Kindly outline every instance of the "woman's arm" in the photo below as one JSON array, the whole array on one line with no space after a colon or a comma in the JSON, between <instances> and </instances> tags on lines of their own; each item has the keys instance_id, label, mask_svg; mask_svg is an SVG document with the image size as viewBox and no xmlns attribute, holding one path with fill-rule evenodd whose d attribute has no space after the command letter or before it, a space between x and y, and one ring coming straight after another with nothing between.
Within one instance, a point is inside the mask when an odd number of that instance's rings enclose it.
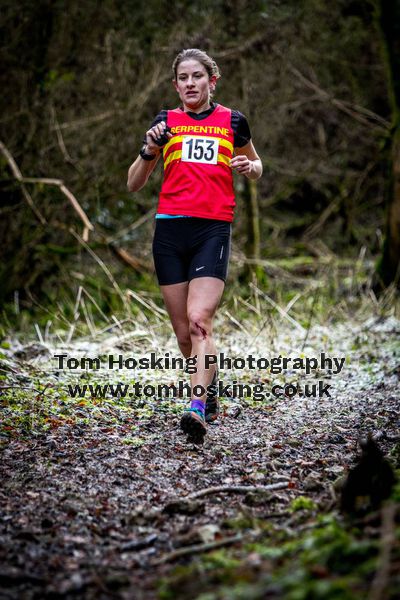
<instances>
[{"instance_id":1,"label":"woman's arm","mask_svg":"<svg viewBox=\"0 0 400 600\"><path fill-rule=\"evenodd\" d=\"M250 179L254 179L255 180L260 178L263 172L263 168L261 160L257 153L251 140L244 146L239 148L235 148L235 154L230 163L232 168L236 169L237 172L244 175Z\"/></svg>"},{"instance_id":2,"label":"woman's arm","mask_svg":"<svg viewBox=\"0 0 400 600\"><path fill-rule=\"evenodd\" d=\"M162 136L166 127L165 121L160 121L146 132L146 144L144 149L146 154L155 156L153 160L145 160L139 155L132 165L129 167L127 185L129 192L135 192L140 190L146 183L157 163L161 154L162 148L155 143L155 140ZM169 140L172 136L171 133L167 133L167 137Z\"/></svg>"},{"instance_id":3,"label":"woman's arm","mask_svg":"<svg viewBox=\"0 0 400 600\"><path fill-rule=\"evenodd\" d=\"M159 159L160 153L153 160L149 161L144 160L141 156L138 156L131 166L128 171L128 178L127 185L128 191L133 192L139 191L147 182L148 179L155 167ZM151 153L147 146L146 153Z\"/></svg>"}]
</instances>

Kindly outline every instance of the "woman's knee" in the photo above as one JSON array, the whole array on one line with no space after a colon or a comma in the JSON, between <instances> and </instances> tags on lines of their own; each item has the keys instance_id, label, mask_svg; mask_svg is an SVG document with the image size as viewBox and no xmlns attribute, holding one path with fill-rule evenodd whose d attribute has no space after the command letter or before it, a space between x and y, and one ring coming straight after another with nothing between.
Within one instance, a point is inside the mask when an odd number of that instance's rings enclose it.
<instances>
[{"instance_id":1,"label":"woman's knee","mask_svg":"<svg viewBox=\"0 0 400 600\"><path fill-rule=\"evenodd\" d=\"M207 311L192 311L188 313L189 327L190 337L199 337L203 339L211 336L212 332L212 319L213 315L208 313Z\"/></svg>"},{"instance_id":2,"label":"woman's knee","mask_svg":"<svg viewBox=\"0 0 400 600\"><path fill-rule=\"evenodd\" d=\"M180 348L186 348L190 349L191 347L191 337L189 333L189 331L187 334L183 334L177 335L176 336L177 341Z\"/></svg>"},{"instance_id":3,"label":"woman's knee","mask_svg":"<svg viewBox=\"0 0 400 600\"><path fill-rule=\"evenodd\" d=\"M187 325L184 326L174 327L174 330L177 341L180 347L190 346L191 344L191 340L190 331Z\"/></svg>"}]
</instances>

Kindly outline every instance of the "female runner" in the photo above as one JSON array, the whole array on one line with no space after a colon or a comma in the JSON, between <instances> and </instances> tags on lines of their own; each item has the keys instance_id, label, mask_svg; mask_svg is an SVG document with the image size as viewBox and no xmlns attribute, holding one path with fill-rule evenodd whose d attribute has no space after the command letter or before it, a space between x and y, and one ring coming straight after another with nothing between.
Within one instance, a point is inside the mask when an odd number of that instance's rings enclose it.
<instances>
[{"instance_id":1,"label":"female runner","mask_svg":"<svg viewBox=\"0 0 400 600\"><path fill-rule=\"evenodd\" d=\"M160 111L145 136L145 143L128 173L128 190L134 193L144 186L162 154L164 170L164 178L157 208L153 253L157 277L180 349L185 358L197 355L197 372L191 376L191 389L209 390L211 382L216 389L216 368L205 369L205 355L217 355L213 334L213 320L223 292L227 273L234 205L232 169L251 179L258 179L262 174L262 163L254 148L246 118L239 112L211 101L220 73L217 65L205 52L198 49L187 49L179 53L173 63L173 83L182 104L178 109ZM202 441L206 432L206 423L218 417L218 401L216 392L192 397L190 409L184 412L180 427L196 441Z\"/></svg>"}]
</instances>

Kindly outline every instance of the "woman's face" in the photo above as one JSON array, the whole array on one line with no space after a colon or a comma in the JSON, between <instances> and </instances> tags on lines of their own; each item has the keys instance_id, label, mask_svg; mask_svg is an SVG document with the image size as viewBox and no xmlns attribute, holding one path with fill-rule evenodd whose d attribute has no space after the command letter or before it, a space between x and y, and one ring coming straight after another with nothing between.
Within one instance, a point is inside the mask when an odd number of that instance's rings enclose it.
<instances>
[{"instance_id":1,"label":"woman's face","mask_svg":"<svg viewBox=\"0 0 400 600\"><path fill-rule=\"evenodd\" d=\"M186 110L200 112L209 108L210 102L210 91L214 90L216 82L216 76L210 78L204 66L196 60L192 59L188 59L180 63L177 68L177 78L173 83Z\"/></svg>"}]
</instances>

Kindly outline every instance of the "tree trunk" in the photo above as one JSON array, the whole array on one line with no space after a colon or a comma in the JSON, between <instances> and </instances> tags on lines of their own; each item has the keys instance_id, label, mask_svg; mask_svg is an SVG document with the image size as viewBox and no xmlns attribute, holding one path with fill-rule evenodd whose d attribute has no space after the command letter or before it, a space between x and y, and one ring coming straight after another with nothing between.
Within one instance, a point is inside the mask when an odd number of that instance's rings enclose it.
<instances>
[{"instance_id":1,"label":"tree trunk","mask_svg":"<svg viewBox=\"0 0 400 600\"><path fill-rule=\"evenodd\" d=\"M387 217L385 241L382 255L377 267L377 273L379 281L377 287L385 287L394 282L399 286L400 280L400 76L400 0L377 0L378 20L381 32L392 115L392 127L387 152L388 169L387 192Z\"/></svg>"},{"instance_id":2,"label":"tree trunk","mask_svg":"<svg viewBox=\"0 0 400 600\"><path fill-rule=\"evenodd\" d=\"M260 259L261 252L260 247L261 236L260 235L260 224L259 209L257 185L256 181L244 178L244 185L243 198L246 204L247 226L246 246L245 249L247 257L251 259ZM248 90L246 60L242 55L240 61L241 69L242 91L242 98L244 109L249 117L250 109L250 104ZM255 272L258 279L262 274L262 270L259 265L249 265L248 274Z\"/></svg>"},{"instance_id":3,"label":"tree trunk","mask_svg":"<svg viewBox=\"0 0 400 600\"><path fill-rule=\"evenodd\" d=\"M246 254L249 258L256 259L260 259L260 223L257 185L256 181L247 179L244 181L245 185L243 196L246 204L247 224Z\"/></svg>"}]
</instances>

